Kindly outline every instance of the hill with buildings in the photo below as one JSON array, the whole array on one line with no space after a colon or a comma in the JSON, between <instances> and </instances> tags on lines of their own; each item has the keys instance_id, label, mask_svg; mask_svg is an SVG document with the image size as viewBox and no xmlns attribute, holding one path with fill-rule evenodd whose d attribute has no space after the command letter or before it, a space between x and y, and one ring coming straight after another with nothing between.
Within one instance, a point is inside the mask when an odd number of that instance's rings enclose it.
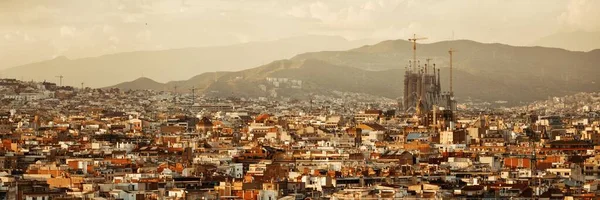
<instances>
[{"instance_id":1,"label":"hill with buildings","mask_svg":"<svg viewBox=\"0 0 600 200\"><path fill-rule=\"evenodd\" d=\"M418 45L418 58L430 58L430 64L440 69L443 91L448 89L449 56L447 51L451 48L457 49L454 59L454 85L456 97L460 100L465 99L492 101L501 100L516 103L546 98L550 96L564 95L580 92L600 90L600 78L596 76L600 71L600 51L576 52L553 48L535 47L518 47L500 44L485 44L472 41L461 40ZM325 94L334 91L363 93L393 98L401 97L403 86L403 75L409 59L412 57L411 44L403 40L393 40L345 51L332 51L305 53L286 60L280 60L255 68L234 72L205 73L187 81L169 82L165 88L173 88L176 84L181 88L199 87L205 94L225 96L233 95L244 96L294 96L305 97L309 94L321 93ZM118 88L127 89L134 88L117 85Z\"/></svg>"}]
</instances>

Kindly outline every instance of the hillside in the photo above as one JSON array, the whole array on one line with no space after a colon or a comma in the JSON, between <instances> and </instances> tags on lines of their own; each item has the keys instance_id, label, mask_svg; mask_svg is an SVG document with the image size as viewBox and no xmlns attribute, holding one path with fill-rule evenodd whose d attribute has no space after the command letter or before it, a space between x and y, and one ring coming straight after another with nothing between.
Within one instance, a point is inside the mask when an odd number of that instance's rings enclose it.
<instances>
[{"instance_id":1,"label":"hillside","mask_svg":"<svg viewBox=\"0 0 600 200\"><path fill-rule=\"evenodd\" d=\"M143 77L127 82L120 83L112 87L127 90L143 90L147 89L160 91L165 90L167 89L167 85L162 83L157 82L151 79Z\"/></svg>"},{"instance_id":2,"label":"hillside","mask_svg":"<svg viewBox=\"0 0 600 200\"><path fill-rule=\"evenodd\" d=\"M91 87L103 87L131 80L140 77L148 77L160 82L188 79L195 75L213 71L237 71L269 63L274 60L289 58L297 54L307 52L329 50L345 50L369 44L368 40L358 41L348 41L341 37L329 36L302 36L273 41L263 42L255 42L226 46L176 49L156 51L144 51L123 53L71 60L65 57L58 57L52 60L9 68L0 72L5 77L13 77L26 80L38 80L59 81L55 76L64 75L64 85L78 85L82 82Z\"/></svg>"},{"instance_id":3,"label":"hillside","mask_svg":"<svg viewBox=\"0 0 600 200\"><path fill-rule=\"evenodd\" d=\"M486 44L464 40L450 41L418 45L418 57L422 59L429 58L441 68L443 73L448 71L449 62L448 49L452 48L458 50L454 55L454 69L463 71L477 77L485 77L488 82L502 83L499 85L490 85L486 88L501 87L497 90L505 90L504 94L510 97L515 92L530 91L523 94L521 98L507 98L514 100L529 100L546 97L550 95L564 95L579 91L594 91L600 88L596 74L600 74L600 51L582 52L575 52L555 48L533 47L519 47L500 44ZM412 57L412 53L409 42L400 40L387 41L374 45L366 46L348 51L338 51L307 53L296 56L294 59L319 59L333 64L349 66L369 70L382 70L404 68ZM462 78L456 75L456 84L460 84ZM448 84L442 86L447 89Z\"/></svg>"},{"instance_id":4,"label":"hillside","mask_svg":"<svg viewBox=\"0 0 600 200\"><path fill-rule=\"evenodd\" d=\"M352 92L369 94L391 98L399 98L402 94L402 80L403 69L395 69L379 71L369 71L351 67L334 65L320 60L311 59L309 60L281 60L259 67L243 71L222 73L216 82L209 73L198 76L206 78L199 83L199 79L166 83L158 86L150 85L144 89L165 90L172 91L174 86L178 85L178 91L186 91L193 86L200 89L205 88L201 91L210 96L244 96L248 97L267 96L280 96L300 98L305 98L310 94L319 94L330 95L334 91ZM458 69L453 75L461 80L456 82L457 94L470 97L488 100L501 99L514 99L519 98L519 94L507 94L502 88L504 83L490 82L502 87L486 88L488 84L479 84L487 81L483 78L475 76ZM302 80L302 88L294 88L291 84L281 83L277 86L271 82L267 81L267 78L286 78L290 82L297 80ZM112 87L123 89L138 89L146 83L142 78L138 80L117 85ZM442 83L448 83L447 73L442 73Z\"/></svg>"},{"instance_id":5,"label":"hillside","mask_svg":"<svg viewBox=\"0 0 600 200\"><path fill-rule=\"evenodd\" d=\"M195 76L187 80L179 81L172 81L165 83L160 83L148 78L144 77L139 78L132 81L125 82L110 86L105 88L117 88L125 90L143 90L147 89L159 91L174 91L176 86L178 88L178 92L186 92L193 87L194 87L200 90L204 90L214 83L218 78L232 72L207 72Z\"/></svg>"},{"instance_id":6,"label":"hillside","mask_svg":"<svg viewBox=\"0 0 600 200\"><path fill-rule=\"evenodd\" d=\"M458 50L455 56L454 86L457 99L505 100L514 103L543 99L549 96L565 95L585 91L600 91L600 76L600 51L582 52L573 52L554 48L532 47L518 47L500 44L486 44L462 40L419 45L419 58L432 58L437 67L441 68L443 87L445 91L448 87L448 55L447 50L451 47ZM410 43L400 40L395 41L385 41L375 45L361 47L347 51L338 51L318 52L301 54L291 59L277 61L255 68L234 72L222 73L215 77L207 74L202 78L179 82L178 84L205 88L206 94L219 95L274 96L304 96L308 93L327 93L335 90L366 93L393 98L401 97L402 91L403 71L411 55ZM266 78L285 78L302 82L301 89L289 83L276 85Z\"/></svg>"}]
</instances>

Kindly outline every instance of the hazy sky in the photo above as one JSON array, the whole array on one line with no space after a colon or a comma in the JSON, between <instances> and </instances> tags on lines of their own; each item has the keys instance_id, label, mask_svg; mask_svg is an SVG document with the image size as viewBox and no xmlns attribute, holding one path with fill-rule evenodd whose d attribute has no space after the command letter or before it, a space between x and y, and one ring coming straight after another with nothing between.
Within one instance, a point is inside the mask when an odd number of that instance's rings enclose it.
<instances>
[{"instance_id":1,"label":"hazy sky","mask_svg":"<svg viewBox=\"0 0 600 200\"><path fill-rule=\"evenodd\" d=\"M338 35L350 40L363 39L405 39L414 33L431 38L426 42L454 39L468 39L483 42L496 42L517 45L528 45L540 38L558 32L582 31L593 32L600 30L600 0L537 0L533 1L517 0L486 0L482 1L462 0L349 0L202 0L190 1L162 0L0 0L0 61L0 69L64 55L73 58L95 56L117 52L231 44L254 41L269 40L310 34L325 35Z\"/></svg>"}]
</instances>

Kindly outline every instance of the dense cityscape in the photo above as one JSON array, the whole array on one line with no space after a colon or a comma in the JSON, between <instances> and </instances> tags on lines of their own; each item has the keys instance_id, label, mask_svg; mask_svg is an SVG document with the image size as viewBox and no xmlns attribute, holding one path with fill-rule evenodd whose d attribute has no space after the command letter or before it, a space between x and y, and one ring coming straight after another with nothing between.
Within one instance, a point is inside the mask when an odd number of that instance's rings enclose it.
<instances>
[{"instance_id":1,"label":"dense cityscape","mask_svg":"<svg viewBox=\"0 0 600 200\"><path fill-rule=\"evenodd\" d=\"M0 200L394 200L398 199L473 200L600 200L600 0L302 0L0 0Z\"/></svg>"},{"instance_id":2,"label":"dense cityscape","mask_svg":"<svg viewBox=\"0 0 600 200\"><path fill-rule=\"evenodd\" d=\"M0 88L2 103L0 109L1 156L0 198L5 199L243 199L564 199L597 199L600 170L600 158L596 155L600 148L600 93L584 93L563 97L554 97L522 106L510 107L490 107L490 103L456 102L452 91L442 92L439 69L418 63L416 56L405 72L404 98L392 99L357 93L337 92L333 96L311 95L304 99L280 97L213 97L191 92L137 90L79 88L48 82L21 81L16 79L0 79Z\"/></svg>"}]
</instances>

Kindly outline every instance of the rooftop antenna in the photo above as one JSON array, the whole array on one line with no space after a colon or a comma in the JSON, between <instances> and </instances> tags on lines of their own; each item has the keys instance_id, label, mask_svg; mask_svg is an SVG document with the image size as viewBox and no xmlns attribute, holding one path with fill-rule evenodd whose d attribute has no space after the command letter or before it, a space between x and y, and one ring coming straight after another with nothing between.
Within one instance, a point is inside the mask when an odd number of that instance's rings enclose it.
<instances>
[{"instance_id":1,"label":"rooftop antenna","mask_svg":"<svg viewBox=\"0 0 600 200\"><path fill-rule=\"evenodd\" d=\"M62 79L65 77L61 75L55 77L59 78L59 86L62 86Z\"/></svg>"},{"instance_id":2,"label":"rooftop antenna","mask_svg":"<svg viewBox=\"0 0 600 200\"><path fill-rule=\"evenodd\" d=\"M413 38L410 38L407 40L413 43L413 62L415 62L415 66L414 64L413 67L416 67L416 41L419 40L423 40L428 38L425 37L417 38L415 33L414 35L413 33Z\"/></svg>"},{"instance_id":3,"label":"rooftop antenna","mask_svg":"<svg viewBox=\"0 0 600 200\"><path fill-rule=\"evenodd\" d=\"M449 68L450 74L449 78L450 82L449 89L450 87L449 91L452 96L453 94L453 68L452 70L453 64L453 53L458 51L451 48L450 48L449 52L448 50L450 57L450 70Z\"/></svg>"}]
</instances>

